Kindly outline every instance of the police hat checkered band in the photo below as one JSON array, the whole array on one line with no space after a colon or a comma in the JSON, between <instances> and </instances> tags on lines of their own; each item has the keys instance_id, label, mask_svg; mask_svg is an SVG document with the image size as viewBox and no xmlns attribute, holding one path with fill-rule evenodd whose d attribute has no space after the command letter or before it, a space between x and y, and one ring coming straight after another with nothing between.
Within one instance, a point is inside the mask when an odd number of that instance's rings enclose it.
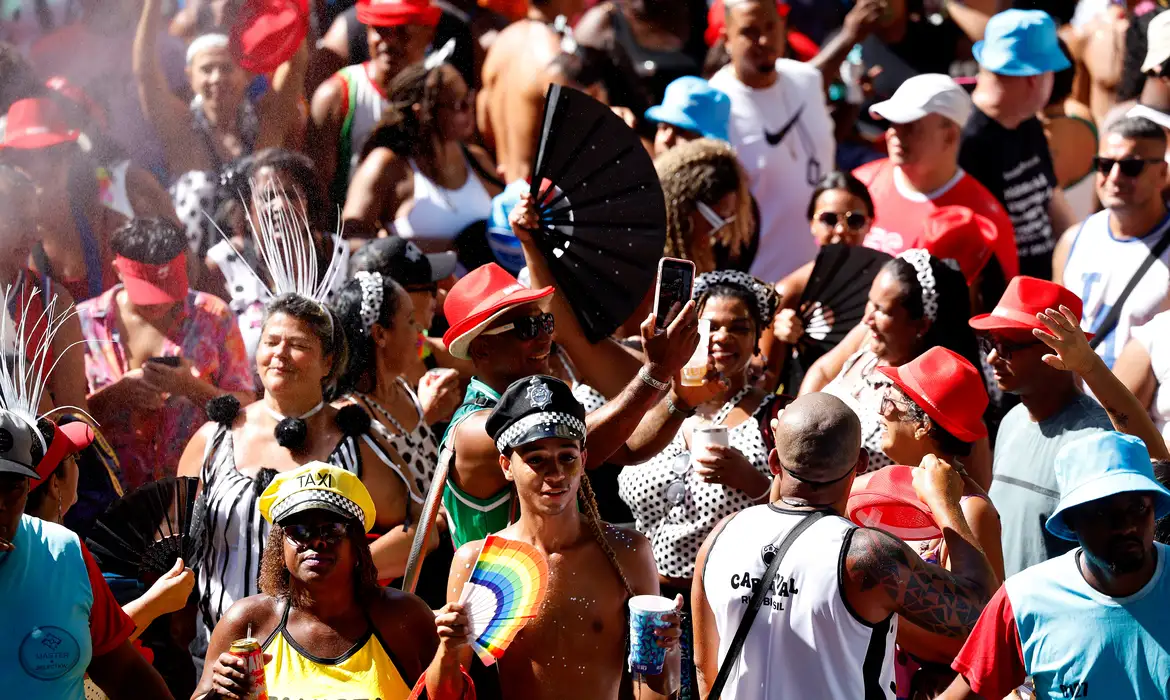
<instances>
[{"instance_id":1,"label":"police hat checkered band","mask_svg":"<svg viewBox=\"0 0 1170 700\"><path fill-rule=\"evenodd\" d=\"M723 285L737 287L749 292L754 298L761 317L767 324L775 314L778 304L778 296L773 288L748 273L734 270L720 270L699 275L695 281L693 287L692 298L697 300L703 297L712 287Z\"/></svg>"},{"instance_id":2,"label":"police hat checkered band","mask_svg":"<svg viewBox=\"0 0 1170 700\"><path fill-rule=\"evenodd\" d=\"M526 442L522 440L527 434L538 428L547 429L548 433L547 437L560 437L576 440L585 440L586 427L583 421L569 414L556 412L530 414L521 418L504 430L496 442L497 449L502 453Z\"/></svg>"},{"instance_id":3,"label":"police hat checkered band","mask_svg":"<svg viewBox=\"0 0 1170 700\"><path fill-rule=\"evenodd\" d=\"M384 279L380 273L363 271L355 274L354 278L359 282L361 290L361 301L360 314L364 329L368 332L377 322L380 315L384 297Z\"/></svg>"},{"instance_id":4,"label":"police hat checkered band","mask_svg":"<svg viewBox=\"0 0 1170 700\"><path fill-rule=\"evenodd\" d=\"M930 262L932 256L924 249L911 249L899 254L898 258L904 260L912 265L921 288L921 293L924 316L931 322L936 321L939 308L937 286Z\"/></svg>"},{"instance_id":5,"label":"police hat checkered band","mask_svg":"<svg viewBox=\"0 0 1170 700\"><path fill-rule=\"evenodd\" d=\"M365 517L364 510L353 501L338 494L329 491L316 489L304 489L295 492L272 506L271 511L272 521L279 524L282 520L292 515L309 510L326 510L342 516L354 519L360 524L364 523Z\"/></svg>"}]
</instances>

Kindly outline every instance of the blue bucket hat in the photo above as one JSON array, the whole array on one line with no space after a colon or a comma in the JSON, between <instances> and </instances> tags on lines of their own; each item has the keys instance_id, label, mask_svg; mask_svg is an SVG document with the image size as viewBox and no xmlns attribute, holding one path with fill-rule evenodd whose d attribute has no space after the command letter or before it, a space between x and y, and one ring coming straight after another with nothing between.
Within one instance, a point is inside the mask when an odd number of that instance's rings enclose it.
<instances>
[{"instance_id":1,"label":"blue bucket hat","mask_svg":"<svg viewBox=\"0 0 1170 700\"><path fill-rule=\"evenodd\" d=\"M1076 534L1066 525L1064 517L1068 509L1093 501L1128 492L1148 492L1155 498L1155 517L1160 519L1170 513L1170 492L1154 478L1149 453L1143 442L1135 437L1111 431L1097 433L1074 441L1061 449L1055 461L1055 470L1061 496L1056 509L1046 522L1046 528L1053 535L1062 539L1076 541Z\"/></svg>"},{"instance_id":2,"label":"blue bucket hat","mask_svg":"<svg viewBox=\"0 0 1170 700\"><path fill-rule=\"evenodd\" d=\"M723 92L713 87L704 79L693 76L683 76L670 83L665 90L662 104L650 107L644 114L649 121L664 123L701 134L705 137L728 141L728 125L731 108L730 98Z\"/></svg>"},{"instance_id":3,"label":"blue bucket hat","mask_svg":"<svg viewBox=\"0 0 1170 700\"><path fill-rule=\"evenodd\" d=\"M1060 71L1070 67L1070 63L1059 46L1056 25L1050 16L1043 11L1011 9L994 15L988 22L984 34L984 39L974 44L971 52L981 67L995 74L1017 77L1025 77Z\"/></svg>"}]
</instances>

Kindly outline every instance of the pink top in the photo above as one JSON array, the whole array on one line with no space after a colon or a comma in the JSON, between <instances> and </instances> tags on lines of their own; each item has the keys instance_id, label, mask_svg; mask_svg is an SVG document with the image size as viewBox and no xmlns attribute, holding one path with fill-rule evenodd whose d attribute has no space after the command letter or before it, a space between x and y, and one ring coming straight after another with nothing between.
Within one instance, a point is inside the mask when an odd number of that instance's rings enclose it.
<instances>
[{"instance_id":1,"label":"pink top","mask_svg":"<svg viewBox=\"0 0 1170 700\"><path fill-rule=\"evenodd\" d=\"M188 441L208 419L203 407L182 396L169 395L159 412L134 412L128 407L104 418L101 429L115 451L122 469L121 480L126 490L176 473L180 457ZM244 346L235 318L224 301L205 293L189 291L176 333L164 339L163 356L181 356L192 364L197 374L224 392L252 391L252 372L247 364ZM119 335L115 294L123 288L119 284L98 297L77 305L86 351L85 363L88 386L91 393L116 382L129 369L127 356Z\"/></svg>"}]
</instances>

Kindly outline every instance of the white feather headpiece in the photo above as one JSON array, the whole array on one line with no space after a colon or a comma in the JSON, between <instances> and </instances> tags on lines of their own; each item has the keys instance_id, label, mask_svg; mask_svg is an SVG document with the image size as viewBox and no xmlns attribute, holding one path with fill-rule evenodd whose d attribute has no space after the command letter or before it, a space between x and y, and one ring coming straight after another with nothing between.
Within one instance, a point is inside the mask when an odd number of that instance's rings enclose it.
<instances>
[{"instance_id":1,"label":"white feather headpiece","mask_svg":"<svg viewBox=\"0 0 1170 700\"><path fill-rule=\"evenodd\" d=\"M0 409L13 415L29 425L44 451L48 448L38 426L40 405L48 377L52 373L64 352L49 364L54 337L64 324L77 313L72 306L59 311L56 295L45 301L43 310L39 316L31 319L33 298L42 291L34 289L24 303L19 322L12 325L0 323L0 347L13 348L12 361L0 361ZM20 297L19 289L6 284L3 295L4 312ZM44 324L45 331L31 348L29 339L35 328ZM68 408L84 413L79 407L61 406L53 411Z\"/></svg>"}]
</instances>

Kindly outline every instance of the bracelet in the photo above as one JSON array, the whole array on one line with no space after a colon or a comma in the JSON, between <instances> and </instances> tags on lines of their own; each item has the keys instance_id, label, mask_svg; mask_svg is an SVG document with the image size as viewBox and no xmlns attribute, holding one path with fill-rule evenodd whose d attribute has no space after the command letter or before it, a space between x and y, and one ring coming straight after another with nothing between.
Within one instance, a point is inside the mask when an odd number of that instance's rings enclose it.
<instances>
[{"instance_id":1,"label":"bracelet","mask_svg":"<svg viewBox=\"0 0 1170 700\"><path fill-rule=\"evenodd\" d=\"M666 400L668 411L671 416L677 416L684 419L693 416L696 412L696 407L692 407L686 410L680 409L676 403L674 402L672 397L668 396Z\"/></svg>"},{"instance_id":2,"label":"bracelet","mask_svg":"<svg viewBox=\"0 0 1170 700\"><path fill-rule=\"evenodd\" d=\"M754 503L768 496L772 488L773 480L769 479L768 485L763 493L751 499Z\"/></svg>"},{"instance_id":3,"label":"bracelet","mask_svg":"<svg viewBox=\"0 0 1170 700\"><path fill-rule=\"evenodd\" d=\"M657 380L652 376L646 366L643 364L638 373L638 377L647 385L659 392L667 391L670 387L670 383Z\"/></svg>"}]
</instances>

